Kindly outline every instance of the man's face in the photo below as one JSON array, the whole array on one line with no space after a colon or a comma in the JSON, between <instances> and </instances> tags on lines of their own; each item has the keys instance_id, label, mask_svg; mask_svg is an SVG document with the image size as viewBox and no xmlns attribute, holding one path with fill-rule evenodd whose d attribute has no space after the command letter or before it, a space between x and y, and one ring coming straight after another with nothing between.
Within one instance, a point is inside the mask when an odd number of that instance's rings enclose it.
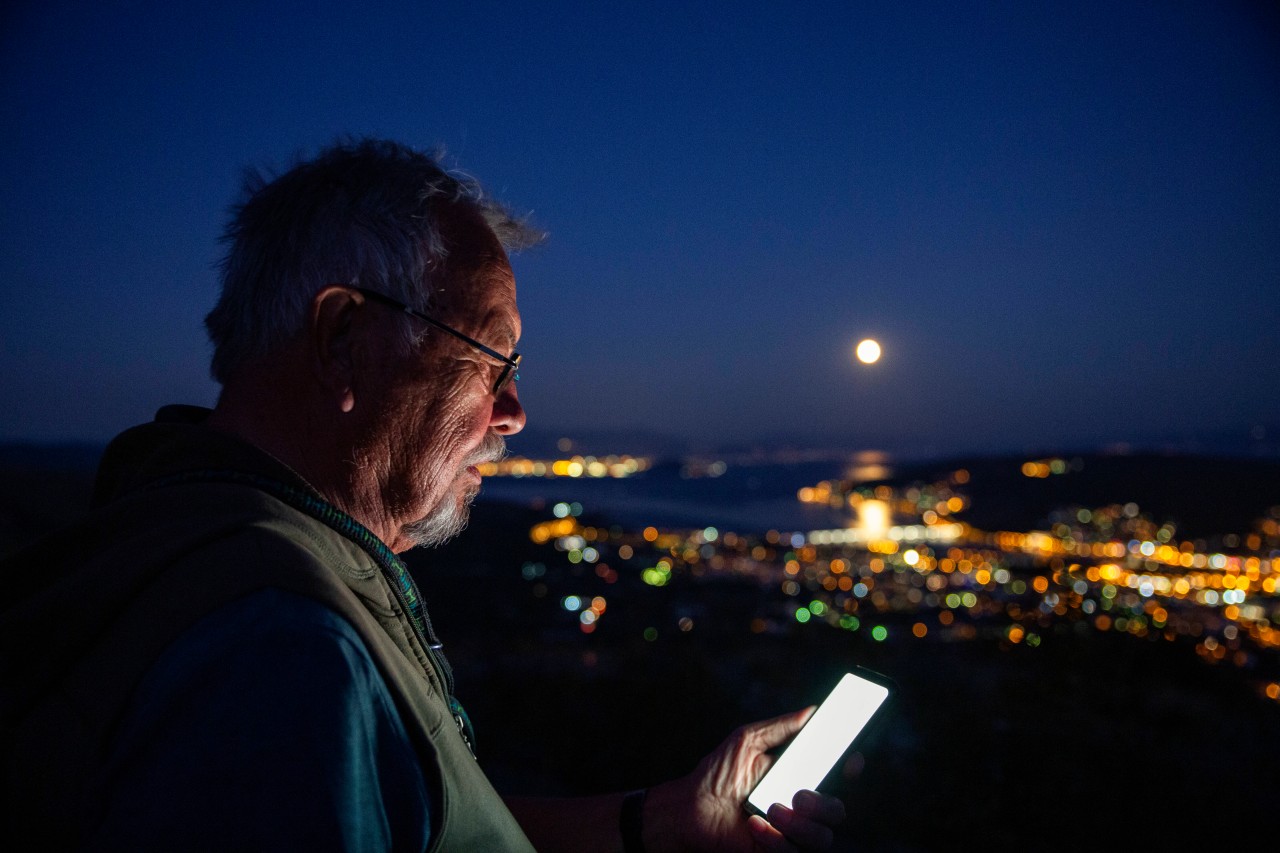
<instances>
[{"instance_id":1,"label":"man's face","mask_svg":"<svg viewBox=\"0 0 1280 853\"><path fill-rule=\"evenodd\" d=\"M436 545L461 531L468 519L468 507L481 486L476 465L499 458L505 451L504 436L519 432L526 419L512 381L495 397L491 389L503 365L463 341L438 330L415 328L428 334L417 352L385 359L385 404L377 415L376 440L365 462L378 470L384 511L397 533L387 544L398 552L416 545ZM479 221L463 220L453 230L445 286L433 295L430 311L434 318L504 354L514 351L521 327L516 305L514 276L500 244ZM417 328L426 325L409 319Z\"/></svg>"}]
</instances>

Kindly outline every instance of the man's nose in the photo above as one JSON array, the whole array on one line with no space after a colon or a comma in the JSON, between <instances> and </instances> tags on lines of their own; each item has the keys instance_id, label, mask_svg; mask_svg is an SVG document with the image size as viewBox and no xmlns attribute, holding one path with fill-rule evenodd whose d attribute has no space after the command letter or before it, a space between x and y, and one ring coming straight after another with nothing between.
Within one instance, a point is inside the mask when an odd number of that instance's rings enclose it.
<instances>
[{"instance_id":1,"label":"man's nose","mask_svg":"<svg viewBox=\"0 0 1280 853\"><path fill-rule=\"evenodd\" d=\"M491 427L501 435L512 435L521 431L526 423L526 414L518 398L516 382L509 382L495 398L491 416Z\"/></svg>"}]
</instances>

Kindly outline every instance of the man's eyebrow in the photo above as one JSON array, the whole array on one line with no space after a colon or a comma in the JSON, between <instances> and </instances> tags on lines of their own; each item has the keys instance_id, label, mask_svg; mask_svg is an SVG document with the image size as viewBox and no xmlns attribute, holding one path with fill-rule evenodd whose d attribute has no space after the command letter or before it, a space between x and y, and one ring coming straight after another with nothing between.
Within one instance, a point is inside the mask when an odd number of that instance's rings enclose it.
<instances>
[{"instance_id":1,"label":"man's eyebrow","mask_svg":"<svg viewBox=\"0 0 1280 853\"><path fill-rule=\"evenodd\" d=\"M496 349L500 349L505 346L509 350L514 349L518 342L518 338L510 318L500 315L490 315L490 346Z\"/></svg>"}]
</instances>

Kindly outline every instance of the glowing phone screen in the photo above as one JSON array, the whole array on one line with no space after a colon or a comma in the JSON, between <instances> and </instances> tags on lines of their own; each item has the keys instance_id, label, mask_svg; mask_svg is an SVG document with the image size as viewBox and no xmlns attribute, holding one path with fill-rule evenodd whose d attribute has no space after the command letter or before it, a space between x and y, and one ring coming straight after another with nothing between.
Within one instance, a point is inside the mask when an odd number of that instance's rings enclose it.
<instances>
[{"instance_id":1,"label":"glowing phone screen","mask_svg":"<svg viewBox=\"0 0 1280 853\"><path fill-rule=\"evenodd\" d=\"M748 803L763 815L774 802L790 807L795 793L803 789L814 790L888 697L889 691L885 686L850 673L844 676L748 797Z\"/></svg>"}]
</instances>

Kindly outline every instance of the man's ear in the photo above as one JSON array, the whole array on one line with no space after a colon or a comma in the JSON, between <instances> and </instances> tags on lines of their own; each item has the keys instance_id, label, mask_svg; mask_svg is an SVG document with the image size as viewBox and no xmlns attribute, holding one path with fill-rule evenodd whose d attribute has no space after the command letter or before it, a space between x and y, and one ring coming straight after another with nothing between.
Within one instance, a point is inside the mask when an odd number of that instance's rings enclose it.
<instances>
[{"instance_id":1,"label":"man's ear","mask_svg":"<svg viewBox=\"0 0 1280 853\"><path fill-rule=\"evenodd\" d=\"M333 285L323 289L313 298L309 319L309 351L312 368L317 380L342 412L352 412L356 399L356 379L359 347L356 317L358 311L365 301L362 295L348 287Z\"/></svg>"}]
</instances>

